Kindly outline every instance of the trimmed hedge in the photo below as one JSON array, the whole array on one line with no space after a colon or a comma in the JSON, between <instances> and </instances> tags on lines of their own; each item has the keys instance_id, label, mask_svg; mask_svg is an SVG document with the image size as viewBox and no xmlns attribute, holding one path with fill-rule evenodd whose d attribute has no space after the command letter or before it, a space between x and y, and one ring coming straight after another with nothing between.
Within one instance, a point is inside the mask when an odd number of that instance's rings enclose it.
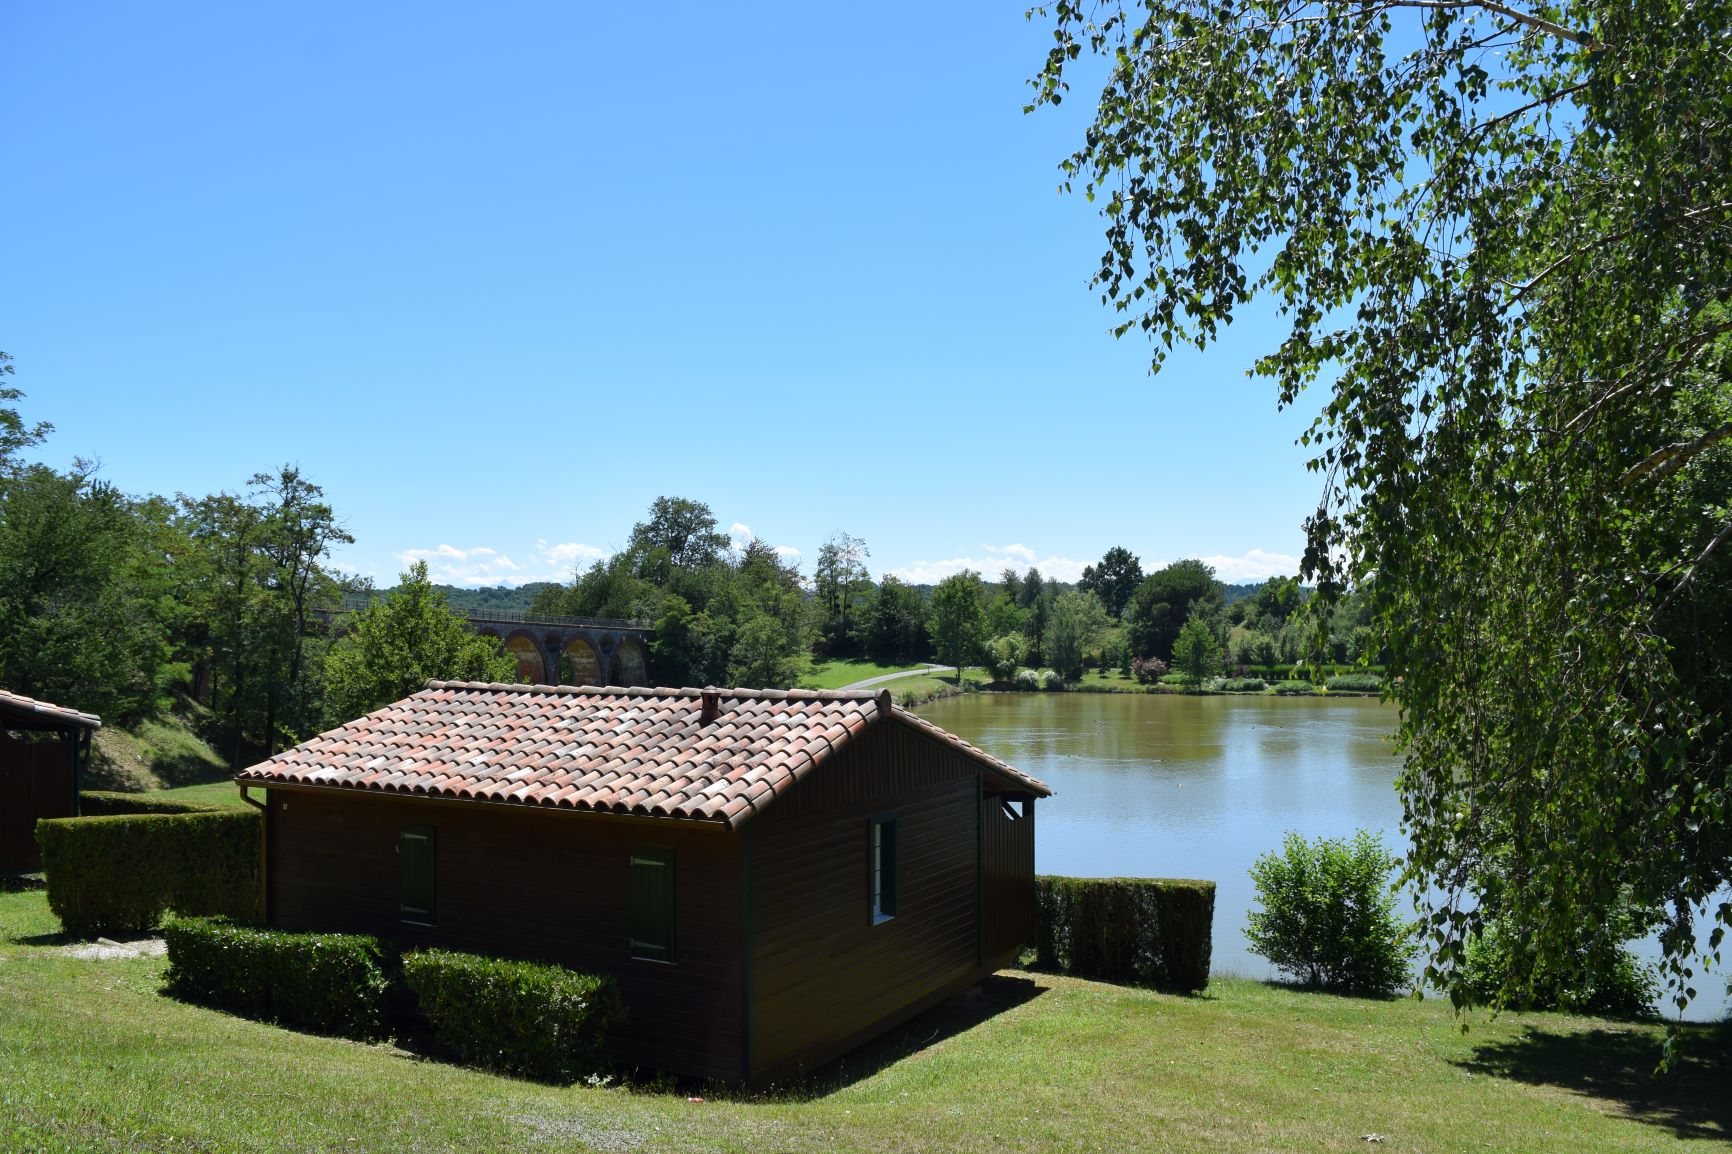
<instances>
[{"instance_id":1,"label":"trimmed hedge","mask_svg":"<svg viewBox=\"0 0 1732 1154\"><path fill-rule=\"evenodd\" d=\"M1380 693L1384 687L1382 678L1374 674L1344 674L1327 679L1324 687L1331 692L1355 692Z\"/></svg>"},{"instance_id":2,"label":"trimmed hedge","mask_svg":"<svg viewBox=\"0 0 1732 1154\"><path fill-rule=\"evenodd\" d=\"M173 814L215 812L229 807L150 797L137 794L102 791L82 791L79 795L80 817L152 814Z\"/></svg>"},{"instance_id":3,"label":"trimmed hedge","mask_svg":"<svg viewBox=\"0 0 1732 1154\"><path fill-rule=\"evenodd\" d=\"M44 819L36 825L50 905L68 933L83 936L144 931L157 925L169 909L184 915L225 915L248 919L257 916L261 822L257 811L246 809L187 813Z\"/></svg>"},{"instance_id":4,"label":"trimmed hedge","mask_svg":"<svg viewBox=\"0 0 1732 1154\"><path fill-rule=\"evenodd\" d=\"M369 1041L387 1037L386 999L391 989L392 953L376 938L361 935L288 932L236 923L224 918L172 918L162 927L169 959L165 990L172 996L250 1018L276 1022L286 1026Z\"/></svg>"},{"instance_id":5,"label":"trimmed hedge","mask_svg":"<svg viewBox=\"0 0 1732 1154\"><path fill-rule=\"evenodd\" d=\"M1285 696L1302 696L1313 695L1319 693L1319 687L1313 682L1306 680L1287 680L1276 683L1273 687L1274 694Z\"/></svg>"},{"instance_id":6,"label":"trimmed hedge","mask_svg":"<svg viewBox=\"0 0 1732 1154\"><path fill-rule=\"evenodd\" d=\"M1216 887L1212 881L1182 879L1100 878L1036 877L1036 966L1079 976L1134 983L1175 991L1202 990L1208 983L1212 949L1212 924Z\"/></svg>"},{"instance_id":7,"label":"trimmed hedge","mask_svg":"<svg viewBox=\"0 0 1732 1154\"><path fill-rule=\"evenodd\" d=\"M565 1083L596 1071L602 1064L601 1045L607 1028L625 1014L613 978L577 972L555 965L430 949L404 955L402 977L415 996L439 1043L463 1062L498 1071Z\"/></svg>"}]
</instances>

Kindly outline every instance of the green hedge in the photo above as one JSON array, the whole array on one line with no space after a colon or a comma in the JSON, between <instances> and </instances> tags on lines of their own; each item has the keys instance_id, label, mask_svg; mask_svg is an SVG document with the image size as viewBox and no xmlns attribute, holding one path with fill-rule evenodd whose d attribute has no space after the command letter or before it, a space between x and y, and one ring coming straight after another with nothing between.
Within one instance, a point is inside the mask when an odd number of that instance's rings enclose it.
<instances>
[{"instance_id":1,"label":"green hedge","mask_svg":"<svg viewBox=\"0 0 1732 1154\"><path fill-rule=\"evenodd\" d=\"M168 910L187 915L256 916L259 891L260 820L257 811L249 809L187 813L45 819L36 825L50 906L68 932L80 936L144 931L158 924Z\"/></svg>"},{"instance_id":2,"label":"green hedge","mask_svg":"<svg viewBox=\"0 0 1732 1154\"><path fill-rule=\"evenodd\" d=\"M80 815L84 817L153 814L174 814L216 812L226 807L125 793L101 791L82 791L79 795Z\"/></svg>"},{"instance_id":3,"label":"green hedge","mask_svg":"<svg viewBox=\"0 0 1732 1154\"><path fill-rule=\"evenodd\" d=\"M601 1045L607 1028L624 1014L613 978L576 972L559 966L431 949L405 954L402 964L403 980L413 992L439 1043L463 1062L503 1072L554 1081L569 1081L596 1071L602 1063Z\"/></svg>"},{"instance_id":4,"label":"green hedge","mask_svg":"<svg viewBox=\"0 0 1732 1154\"><path fill-rule=\"evenodd\" d=\"M386 1000L391 988L392 954L378 939L360 935L286 932L232 922L223 918L172 918L162 927L169 958L166 989L170 995L236 1014L307 1030L372 1041L387 1036Z\"/></svg>"},{"instance_id":5,"label":"green hedge","mask_svg":"<svg viewBox=\"0 0 1732 1154\"><path fill-rule=\"evenodd\" d=\"M1037 876L1036 966L1081 976L1136 983L1177 991L1202 990L1208 983L1212 949L1212 924L1216 886L1211 880L1112 878L1101 879Z\"/></svg>"},{"instance_id":6,"label":"green hedge","mask_svg":"<svg viewBox=\"0 0 1732 1154\"><path fill-rule=\"evenodd\" d=\"M1304 696L1318 693L1318 686L1313 682L1306 680L1288 680L1276 683L1273 687L1274 694L1286 696Z\"/></svg>"},{"instance_id":7,"label":"green hedge","mask_svg":"<svg viewBox=\"0 0 1732 1154\"><path fill-rule=\"evenodd\" d=\"M1325 684L1326 689L1332 692L1355 692L1378 693L1382 691L1383 683L1382 678L1374 674L1345 674L1329 678Z\"/></svg>"}]
</instances>

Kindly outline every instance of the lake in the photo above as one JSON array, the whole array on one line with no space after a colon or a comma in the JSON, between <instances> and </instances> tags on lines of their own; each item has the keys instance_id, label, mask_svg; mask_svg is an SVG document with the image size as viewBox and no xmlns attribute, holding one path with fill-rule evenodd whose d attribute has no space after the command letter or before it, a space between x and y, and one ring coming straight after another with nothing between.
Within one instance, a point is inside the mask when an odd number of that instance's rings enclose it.
<instances>
[{"instance_id":1,"label":"lake","mask_svg":"<svg viewBox=\"0 0 1732 1154\"><path fill-rule=\"evenodd\" d=\"M1394 784L1399 762L1388 740L1395 724L1395 708L1372 699L1124 694L987 694L942 699L920 707L921 715L1049 784L1056 794L1037 809L1037 871L1077 876L1195 877L1214 880L1218 885L1213 948L1214 973L1259 978L1274 976L1266 960L1249 953L1243 930L1254 892L1247 872L1258 855L1279 848L1286 832L1347 837L1361 827L1381 833L1393 851L1402 852L1400 800ZM1727 1011L1723 977L1709 977L1691 1008L1690 1018L1716 1018Z\"/></svg>"}]
</instances>

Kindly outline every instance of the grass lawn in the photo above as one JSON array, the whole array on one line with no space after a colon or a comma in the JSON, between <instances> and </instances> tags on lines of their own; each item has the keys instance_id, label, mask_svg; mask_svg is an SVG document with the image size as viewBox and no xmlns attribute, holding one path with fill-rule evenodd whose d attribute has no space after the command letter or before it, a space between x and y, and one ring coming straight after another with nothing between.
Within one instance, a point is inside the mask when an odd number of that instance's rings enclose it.
<instances>
[{"instance_id":1,"label":"grass lawn","mask_svg":"<svg viewBox=\"0 0 1732 1154\"><path fill-rule=\"evenodd\" d=\"M921 668L923 663L900 665L884 665L864 660L830 660L813 663L809 671L798 683L800 688L821 689L837 689L861 680Z\"/></svg>"},{"instance_id":2,"label":"grass lawn","mask_svg":"<svg viewBox=\"0 0 1732 1154\"><path fill-rule=\"evenodd\" d=\"M1169 1151L1368 1150L1620 1151L1724 1148L1732 1134L1732 1047L1725 1027L1692 1032L1680 1068L1662 1080L1649 1076L1658 1051L1658 1030L1543 1015L1508 1015L1461 1034L1438 1003L1353 1001L1240 981L1219 981L1204 998L1184 998L1047 975L1005 973L801 1088L753 1095L689 1086L678 1090L561 1088L516 1081L419 1059L395 1048L307 1036L181 1004L159 996L161 959L101 962L62 957L41 893L0 894L0 1150L169 1150L252 1151L828 1151Z\"/></svg>"},{"instance_id":3,"label":"grass lawn","mask_svg":"<svg viewBox=\"0 0 1732 1154\"><path fill-rule=\"evenodd\" d=\"M209 783L155 791L139 795L143 797L178 800L178 801L229 806L238 806L242 804L237 787L231 779ZM253 796L262 800L260 793L256 790Z\"/></svg>"},{"instance_id":4,"label":"grass lawn","mask_svg":"<svg viewBox=\"0 0 1732 1154\"><path fill-rule=\"evenodd\" d=\"M1092 669L1085 670L1079 686L1122 692L1148 692L1149 688L1128 676L1121 676L1117 669L1104 670Z\"/></svg>"}]
</instances>

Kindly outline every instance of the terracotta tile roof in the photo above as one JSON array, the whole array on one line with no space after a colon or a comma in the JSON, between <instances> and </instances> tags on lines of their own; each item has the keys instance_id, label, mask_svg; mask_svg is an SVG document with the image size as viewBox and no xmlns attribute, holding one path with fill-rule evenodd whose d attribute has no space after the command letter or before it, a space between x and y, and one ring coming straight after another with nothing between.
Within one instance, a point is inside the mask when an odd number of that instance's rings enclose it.
<instances>
[{"instance_id":1,"label":"terracotta tile roof","mask_svg":"<svg viewBox=\"0 0 1732 1154\"><path fill-rule=\"evenodd\" d=\"M41 701L5 690L0 688L0 717L11 717L38 722L49 720L67 723L94 730L101 727L101 719L96 715Z\"/></svg>"},{"instance_id":2,"label":"terracotta tile roof","mask_svg":"<svg viewBox=\"0 0 1732 1154\"><path fill-rule=\"evenodd\" d=\"M434 681L422 691L304 743L237 774L239 783L290 784L720 822L737 826L803 778L869 726L892 718L961 750L1006 784L1045 796L1049 788L943 730L891 704L888 692L717 690L538 686ZM705 695L712 695L714 718L705 722Z\"/></svg>"}]
</instances>

